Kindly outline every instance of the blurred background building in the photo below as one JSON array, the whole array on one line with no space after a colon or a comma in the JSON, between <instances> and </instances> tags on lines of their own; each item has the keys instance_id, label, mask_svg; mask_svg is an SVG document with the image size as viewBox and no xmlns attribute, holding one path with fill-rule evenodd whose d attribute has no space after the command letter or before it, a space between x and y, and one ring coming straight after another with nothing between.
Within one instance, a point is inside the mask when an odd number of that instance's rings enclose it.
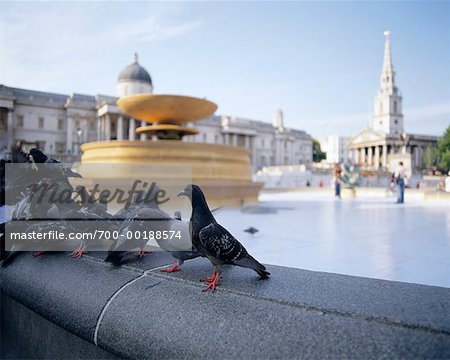
<instances>
[{"instance_id":1,"label":"blurred background building","mask_svg":"<svg viewBox=\"0 0 450 360\"><path fill-rule=\"evenodd\" d=\"M350 161L349 156L348 145L350 137L341 136L337 135L328 135L330 136L321 137L317 138L320 144L321 150L326 153L326 159L325 159L328 164L341 163L347 164Z\"/></svg>"},{"instance_id":2,"label":"blurred background building","mask_svg":"<svg viewBox=\"0 0 450 360\"><path fill-rule=\"evenodd\" d=\"M105 95L87 95L75 93L71 95L59 94L9 87L0 84L0 146L5 153L14 145L19 145L25 151L37 146L47 153L57 155L62 160L72 161L79 159L81 143L95 141L122 140L154 140L143 135L135 135L135 128L142 125L139 120L131 118L122 113L116 104L118 98L144 93L153 93L153 85L151 77L147 70L139 64L137 54L135 54L134 61L120 72L116 84L118 97ZM303 165L310 167L312 163L312 138L304 131L284 127L283 111L279 109L274 112L272 124L266 122L225 115L215 115L202 121L190 124L201 133L191 137L186 137L183 141L189 141L239 146L249 148L253 170L266 166L289 165Z\"/></svg>"}]
</instances>

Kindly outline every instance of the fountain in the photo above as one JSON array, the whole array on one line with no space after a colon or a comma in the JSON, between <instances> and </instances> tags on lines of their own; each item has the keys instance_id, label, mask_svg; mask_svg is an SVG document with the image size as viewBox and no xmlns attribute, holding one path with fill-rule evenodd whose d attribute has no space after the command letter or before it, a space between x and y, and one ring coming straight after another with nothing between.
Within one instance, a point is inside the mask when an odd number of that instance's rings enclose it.
<instances>
[{"instance_id":1,"label":"fountain","mask_svg":"<svg viewBox=\"0 0 450 360\"><path fill-rule=\"evenodd\" d=\"M197 130L185 124L204 119L212 115L217 110L217 105L207 100L192 97L172 95L140 94L119 99L117 104L124 113L135 119L145 121L148 125L136 128L136 134L145 134L153 139L144 141L113 140L86 143L81 146L82 152L81 163L78 170L84 177L95 182L117 179L132 179L149 175L140 173L140 168L152 165L152 179L180 180L174 168L186 166L191 167L192 181L203 188L210 204L214 206L228 205L239 206L257 202L259 192L263 184L253 182L249 150L243 147L182 141L182 137L198 134ZM121 164L124 170L119 173L107 164Z\"/></svg>"}]
</instances>

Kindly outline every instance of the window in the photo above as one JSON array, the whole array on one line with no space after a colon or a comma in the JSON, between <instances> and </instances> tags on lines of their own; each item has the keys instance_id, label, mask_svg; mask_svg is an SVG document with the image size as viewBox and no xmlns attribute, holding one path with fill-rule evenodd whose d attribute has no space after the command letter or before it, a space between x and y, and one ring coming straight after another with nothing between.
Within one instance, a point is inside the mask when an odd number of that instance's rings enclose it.
<instances>
[{"instance_id":1,"label":"window","mask_svg":"<svg viewBox=\"0 0 450 360\"><path fill-rule=\"evenodd\" d=\"M22 115L17 115L16 120L16 126L19 127L23 127L24 120L24 116Z\"/></svg>"},{"instance_id":2,"label":"window","mask_svg":"<svg viewBox=\"0 0 450 360\"><path fill-rule=\"evenodd\" d=\"M207 142L207 134L204 133L203 136L203 142Z\"/></svg>"},{"instance_id":3,"label":"window","mask_svg":"<svg viewBox=\"0 0 450 360\"><path fill-rule=\"evenodd\" d=\"M38 120L38 127L39 129L43 129L44 127L44 119L43 117L39 117Z\"/></svg>"},{"instance_id":4,"label":"window","mask_svg":"<svg viewBox=\"0 0 450 360\"><path fill-rule=\"evenodd\" d=\"M398 120L396 119L395 118L394 122L397 126L398 123Z\"/></svg>"},{"instance_id":5,"label":"window","mask_svg":"<svg viewBox=\"0 0 450 360\"><path fill-rule=\"evenodd\" d=\"M381 114L383 111L383 105L381 102L380 105L379 110Z\"/></svg>"},{"instance_id":6,"label":"window","mask_svg":"<svg viewBox=\"0 0 450 360\"><path fill-rule=\"evenodd\" d=\"M57 129L60 130L64 130L64 119L58 119Z\"/></svg>"},{"instance_id":7,"label":"window","mask_svg":"<svg viewBox=\"0 0 450 360\"><path fill-rule=\"evenodd\" d=\"M397 101L394 101L394 111L396 114L397 110Z\"/></svg>"}]
</instances>

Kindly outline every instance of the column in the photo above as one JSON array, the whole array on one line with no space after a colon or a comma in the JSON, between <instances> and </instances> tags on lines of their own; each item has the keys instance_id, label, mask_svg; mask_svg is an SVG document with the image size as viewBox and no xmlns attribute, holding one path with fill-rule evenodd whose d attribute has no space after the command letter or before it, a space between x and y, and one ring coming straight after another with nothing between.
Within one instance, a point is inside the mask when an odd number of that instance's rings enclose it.
<instances>
[{"instance_id":1,"label":"column","mask_svg":"<svg viewBox=\"0 0 450 360\"><path fill-rule=\"evenodd\" d=\"M105 140L109 141L111 138L111 119L110 114L106 114L105 119Z\"/></svg>"},{"instance_id":2,"label":"column","mask_svg":"<svg viewBox=\"0 0 450 360\"><path fill-rule=\"evenodd\" d=\"M97 117L97 126L96 130L97 132L96 137L97 141L103 140L101 138L101 132L102 128L101 119L100 117Z\"/></svg>"},{"instance_id":3,"label":"column","mask_svg":"<svg viewBox=\"0 0 450 360\"><path fill-rule=\"evenodd\" d=\"M369 148L368 146L368 164L369 166L373 166L373 149L371 145Z\"/></svg>"},{"instance_id":4,"label":"column","mask_svg":"<svg viewBox=\"0 0 450 360\"><path fill-rule=\"evenodd\" d=\"M411 146L411 160L412 166L414 170L418 170L419 166L417 156L417 146Z\"/></svg>"},{"instance_id":5,"label":"column","mask_svg":"<svg viewBox=\"0 0 450 360\"><path fill-rule=\"evenodd\" d=\"M73 153L73 120L71 116L68 116L67 119L66 139L66 152L69 153Z\"/></svg>"},{"instance_id":6,"label":"column","mask_svg":"<svg viewBox=\"0 0 450 360\"><path fill-rule=\"evenodd\" d=\"M14 114L13 109L8 109L7 118L7 145L9 150L13 144L14 138L13 129L14 123L13 118Z\"/></svg>"},{"instance_id":7,"label":"column","mask_svg":"<svg viewBox=\"0 0 450 360\"><path fill-rule=\"evenodd\" d=\"M105 134L105 128L106 130L105 126L106 124L104 114L100 119L101 126L100 131L100 140L103 141L106 139Z\"/></svg>"},{"instance_id":8,"label":"column","mask_svg":"<svg viewBox=\"0 0 450 360\"><path fill-rule=\"evenodd\" d=\"M244 146L247 148L251 147L250 146L250 140L249 136L245 136L245 142Z\"/></svg>"},{"instance_id":9,"label":"column","mask_svg":"<svg viewBox=\"0 0 450 360\"><path fill-rule=\"evenodd\" d=\"M82 137L83 135L82 143L86 143L88 138L89 124L89 122L87 118L86 117L83 121L83 127L82 125L83 132Z\"/></svg>"},{"instance_id":10,"label":"column","mask_svg":"<svg viewBox=\"0 0 450 360\"><path fill-rule=\"evenodd\" d=\"M421 169L423 166L423 153L422 146L418 146L417 149L418 153L418 157L419 165L418 165Z\"/></svg>"},{"instance_id":11,"label":"column","mask_svg":"<svg viewBox=\"0 0 450 360\"><path fill-rule=\"evenodd\" d=\"M384 170L388 169L387 168L387 146L385 143L382 147L382 165Z\"/></svg>"},{"instance_id":12,"label":"column","mask_svg":"<svg viewBox=\"0 0 450 360\"><path fill-rule=\"evenodd\" d=\"M354 149L353 152L353 160L355 165L359 165L359 153L358 149Z\"/></svg>"},{"instance_id":13,"label":"column","mask_svg":"<svg viewBox=\"0 0 450 360\"><path fill-rule=\"evenodd\" d=\"M375 161L374 166L375 164L375 170L378 170L379 169L380 159L380 153L379 149L380 150L378 145L376 145L375 150Z\"/></svg>"},{"instance_id":14,"label":"column","mask_svg":"<svg viewBox=\"0 0 450 360\"><path fill-rule=\"evenodd\" d=\"M420 169L420 164L419 151L418 146L415 146L414 149L415 165L417 169Z\"/></svg>"},{"instance_id":15,"label":"column","mask_svg":"<svg viewBox=\"0 0 450 360\"><path fill-rule=\"evenodd\" d=\"M132 118L130 118L129 123L129 139L130 141L134 141L135 139L135 120Z\"/></svg>"},{"instance_id":16,"label":"column","mask_svg":"<svg viewBox=\"0 0 450 360\"><path fill-rule=\"evenodd\" d=\"M360 151L361 159L361 163L364 167L366 161L365 156L365 148L361 148Z\"/></svg>"},{"instance_id":17,"label":"column","mask_svg":"<svg viewBox=\"0 0 450 360\"><path fill-rule=\"evenodd\" d=\"M119 115L117 122L117 128L116 126L117 136L117 140L123 140L123 116L121 115Z\"/></svg>"},{"instance_id":18,"label":"column","mask_svg":"<svg viewBox=\"0 0 450 360\"><path fill-rule=\"evenodd\" d=\"M146 134L140 134L140 141L145 141L146 139ZM143 127L147 125L148 124L144 121L141 121L140 126Z\"/></svg>"}]
</instances>

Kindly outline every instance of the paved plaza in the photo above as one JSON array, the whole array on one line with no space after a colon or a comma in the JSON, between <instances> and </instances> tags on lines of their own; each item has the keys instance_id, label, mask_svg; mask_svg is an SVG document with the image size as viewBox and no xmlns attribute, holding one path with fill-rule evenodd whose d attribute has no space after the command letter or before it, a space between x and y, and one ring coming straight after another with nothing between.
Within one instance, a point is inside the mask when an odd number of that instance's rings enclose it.
<instances>
[{"instance_id":1,"label":"paved plaza","mask_svg":"<svg viewBox=\"0 0 450 360\"><path fill-rule=\"evenodd\" d=\"M265 263L311 270L438 286L450 287L450 215L450 204L443 202L431 202L407 195L405 205L396 205L393 197L370 199L336 200L329 194L284 192L261 194L259 207L245 212L235 209L223 209L216 214L216 219L234 234L258 260ZM250 226L256 227L259 231L254 236L242 231Z\"/></svg>"}]
</instances>

